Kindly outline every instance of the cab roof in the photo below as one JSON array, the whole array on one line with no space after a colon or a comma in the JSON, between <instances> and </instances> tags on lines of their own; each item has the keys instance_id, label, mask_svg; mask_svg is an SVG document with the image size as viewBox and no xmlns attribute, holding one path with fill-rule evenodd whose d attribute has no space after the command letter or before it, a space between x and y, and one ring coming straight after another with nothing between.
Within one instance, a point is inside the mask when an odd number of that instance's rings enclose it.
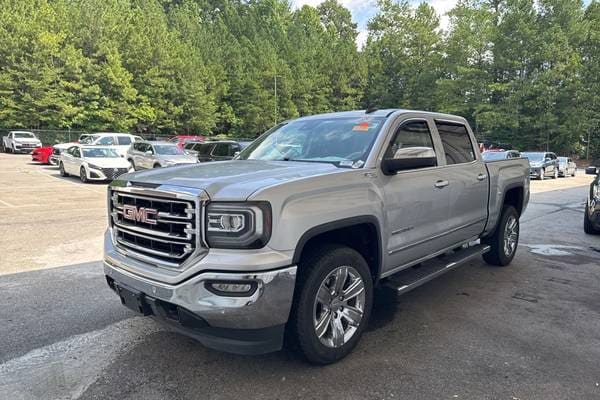
<instances>
[{"instance_id":1,"label":"cab roof","mask_svg":"<svg viewBox=\"0 0 600 400\"><path fill-rule=\"evenodd\" d=\"M307 120L327 118L357 118L370 116L377 117L388 118L393 115L397 115L413 113L417 113L425 116L429 116L436 119L453 120L459 122L465 122L464 118L459 116L441 113L417 110L399 109L389 108L391 109L375 109L371 112L367 112L367 110L359 110L339 112L320 114L298 118L297 120Z\"/></svg>"}]
</instances>

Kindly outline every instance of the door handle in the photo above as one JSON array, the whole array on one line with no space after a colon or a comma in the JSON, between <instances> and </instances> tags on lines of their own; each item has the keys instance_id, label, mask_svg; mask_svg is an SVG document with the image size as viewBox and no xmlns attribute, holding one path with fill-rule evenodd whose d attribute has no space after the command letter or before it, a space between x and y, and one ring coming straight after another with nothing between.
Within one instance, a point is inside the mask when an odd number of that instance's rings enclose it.
<instances>
[{"instance_id":1,"label":"door handle","mask_svg":"<svg viewBox=\"0 0 600 400\"><path fill-rule=\"evenodd\" d=\"M480 181L482 181L486 179L487 177L487 175L482 173L478 175L477 178Z\"/></svg>"},{"instance_id":2,"label":"door handle","mask_svg":"<svg viewBox=\"0 0 600 400\"><path fill-rule=\"evenodd\" d=\"M449 182L445 180L438 180L434 185L436 188L441 189L449 185Z\"/></svg>"}]
</instances>

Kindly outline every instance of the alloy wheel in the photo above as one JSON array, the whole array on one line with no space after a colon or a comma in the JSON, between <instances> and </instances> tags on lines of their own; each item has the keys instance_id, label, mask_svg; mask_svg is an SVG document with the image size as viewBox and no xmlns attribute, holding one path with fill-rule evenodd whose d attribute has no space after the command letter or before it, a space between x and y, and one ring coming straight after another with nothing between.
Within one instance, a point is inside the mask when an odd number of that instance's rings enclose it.
<instances>
[{"instance_id":1,"label":"alloy wheel","mask_svg":"<svg viewBox=\"0 0 600 400\"><path fill-rule=\"evenodd\" d=\"M322 344L331 348L339 348L349 341L357 331L363 319L365 307L365 285L359 273L355 268L348 266L340 266L332 271L321 283L314 303L313 314L314 328L317 336Z\"/></svg>"},{"instance_id":2,"label":"alloy wheel","mask_svg":"<svg viewBox=\"0 0 600 400\"><path fill-rule=\"evenodd\" d=\"M518 243L519 229L519 225L517 220L514 216L510 216L506 223L505 227L504 238L504 252L507 257L509 257L513 254L516 249Z\"/></svg>"}]
</instances>

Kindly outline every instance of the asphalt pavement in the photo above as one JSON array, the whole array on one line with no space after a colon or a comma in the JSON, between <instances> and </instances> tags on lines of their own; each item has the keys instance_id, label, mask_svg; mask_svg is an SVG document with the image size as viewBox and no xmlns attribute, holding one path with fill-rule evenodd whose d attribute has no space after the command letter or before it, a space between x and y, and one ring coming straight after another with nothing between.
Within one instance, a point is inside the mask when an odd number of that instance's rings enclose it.
<instances>
[{"instance_id":1,"label":"asphalt pavement","mask_svg":"<svg viewBox=\"0 0 600 400\"><path fill-rule=\"evenodd\" d=\"M121 306L117 297L106 286L99 261L0 276L0 399L414 399L599 399L600 391L600 238L582 233L583 207L588 181L566 179L532 182L532 201L522 219L521 242L515 261L508 268L494 268L477 259L397 299L379 290L370 326L354 353L339 363L325 367L311 366L288 350L257 357L236 356L206 349L197 342L170 331L150 319L140 317Z\"/></svg>"}]
</instances>

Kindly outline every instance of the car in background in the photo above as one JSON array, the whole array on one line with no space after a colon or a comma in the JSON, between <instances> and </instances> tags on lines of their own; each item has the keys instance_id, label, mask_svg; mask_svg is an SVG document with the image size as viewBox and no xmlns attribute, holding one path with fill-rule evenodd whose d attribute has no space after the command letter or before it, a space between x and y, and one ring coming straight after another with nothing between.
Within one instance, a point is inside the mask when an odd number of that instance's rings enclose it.
<instances>
[{"instance_id":1,"label":"car in background","mask_svg":"<svg viewBox=\"0 0 600 400\"><path fill-rule=\"evenodd\" d=\"M46 146L44 147L40 147L33 150L31 154L32 158L32 161L35 161L44 164L51 164L50 159L52 155L54 150L52 146Z\"/></svg>"},{"instance_id":2,"label":"car in background","mask_svg":"<svg viewBox=\"0 0 600 400\"><path fill-rule=\"evenodd\" d=\"M129 148L133 142L143 141L142 137L125 133L118 133L103 132L91 134L83 139L79 143L86 145L91 145L110 146L115 149L118 154L123 157L125 156Z\"/></svg>"},{"instance_id":3,"label":"car in background","mask_svg":"<svg viewBox=\"0 0 600 400\"><path fill-rule=\"evenodd\" d=\"M6 153L28 152L32 152L34 149L42 147L42 143L38 137L34 133L27 131L10 131L6 137L5 135L2 139L3 148Z\"/></svg>"},{"instance_id":4,"label":"car in background","mask_svg":"<svg viewBox=\"0 0 600 400\"><path fill-rule=\"evenodd\" d=\"M559 173L559 163L558 158L554 152L522 152L521 156L529 159L530 167L530 178L537 178L543 180L547 177L551 177L557 180Z\"/></svg>"},{"instance_id":5,"label":"car in background","mask_svg":"<svg viewBox=\"0 0 600 400\"><path fill-rule=\"evenodd\" d=\"M72 175L78 176L83 183L90 181L100 181L113 180L130 171L130 166L128 162L120 156L115 148L99 146L90 146L77 144L70 147L59 156L59 165L60 175L64 177Z\"/></svg>"},{"instance_id":6,"label":"car in background","mask_svg":"<svg viewBox=\"0 0 600 400\"><path fill-rule=\"evenodd\" d=\"M236 155L248 146L252 141L232 141L219 141L200 143L189 143L184 150L191 154L195 154L200 162L221 161L225 161L233 159Z\"/></svg>"},{"instance_id":7,"label":"car in background","mask_svg":"<svg viewBox=\"0 0 600 400\"><path fill-rule=\"evenodd\" d=\"M575 163L571 158L567 157L558 157L559 163L559 168L558 172L559 176L563 177L572 176L572 177L576 176L577 165Z\"/></svg>"},{"instance_id":8,"label":"car in background","mask_svg":"<svg viewBox=\"0 0 600 400\"><path fill-rule=\"evenodd\" d=\"M135 142L130 148L127 153L126 158L134 170L146 169L173 166L183 164L191 164L199 162L194 155L186 154L176 143L168 142L150 142L144 141L142 142Z\"/></svg>"},{"instance_id":9,"label":"car in background","mask_svg":"<svg viewBox=\"0 0 600 400\"><path fill-rule=\"evenodd\" d=\"M186 144L190 142L204 142L205 139L204 136L198 135L177 135L168 139L168 142L173 143L174 143L181 149L183 149Z\"/></svg>"},{"instance_id":10,"label":"car in background","mask_svg":"<svg viewBox=\"0 0 600 400\"><path fill-rule=\"evenodd\" d=\"M591 166L586 169L586 174L596 176L590 185L590 186L585 207L584 220L584 231L588 234L600 234L600 168L595 165L600 165L600 161L599 163L594 163L595 166Z\"/></svg>"},{"instance_id":11,"label":"car in background","mask_svg":"<svg viewBox=\"0 0 600 400\"><path fill-rule=\"evenodd\" d=\"M493 161L509 159L516 158L520 158L521 156L520 152L515 150L501 151L488 150L481 153L484 161Z\"/></svg>"}]
</instances>

